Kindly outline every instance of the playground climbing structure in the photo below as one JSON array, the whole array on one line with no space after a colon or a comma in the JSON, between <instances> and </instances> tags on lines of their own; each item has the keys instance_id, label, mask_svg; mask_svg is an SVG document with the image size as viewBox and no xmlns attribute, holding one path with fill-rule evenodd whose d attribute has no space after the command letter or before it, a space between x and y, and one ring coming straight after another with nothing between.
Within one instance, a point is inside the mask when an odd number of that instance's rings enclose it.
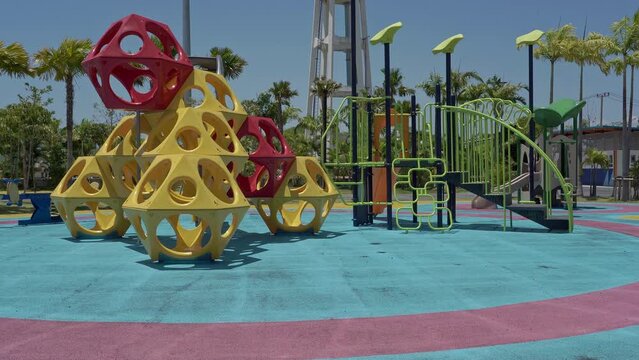
<instances>
[{"instance_id":1,"label":"playground climbing structure","mask_svg":"<svg viewBox=\"0 0 639 360\"><path fill-rule=\"evenodd\" d=\"M72 236L123 236L131 223L151 259L157 261L163 258L189 259L202 257L219 258L251 205L255 205L271 232L319 231L337 196L337 190L316 159L296 157L271 119L249 116L222 75L194 68L168 26L135 14L117 21L110 27L84 61L83 66L106 107L138 111L137 115L123 118L94 157L79 157L51 196ZM125 52L121 45L125 37L135 37L143 44L136 53ZM249 136L260 145L248 152L241 142ZM82 219L88 211L93 214L95 225L87 227ZM116 94L112 82L120 82L124 91ZM201 93L202 103L195 103L191 96L195 92ZM310 220L303 216L306 209L315 211ZM148 84L145 90L140 84Z\"/></svg>"},{"instance_id":2,"label":"playground climbing structure","mask_svg":"<svg viewBox=\"0 0 639 360\"><path fill-rule=\"evenodd\" d=\"M384 99L376 98L346 98L335 113L323 137L327 140L329 157L324 165L331 170L337 186L356 187L361 194L358 203L342 196L342 201L349 205L365 207L373 215L372 206L378 204L386 205L395 202L400 205L395 210L395 225L401 229L418 229L424 221L433 230L444 230L453 227L453 218L450 200L450 186L459 187L484 198L497 205L503 210L503 228L507 229L509 210L550 229L572 231L573 187L554 162L537 143L525 135L532 117L530 110L524 106L500 99L480 99L456 106L428 104L418 113L414 106L411 114L394 114L393 116L411 116L411 145L406 144L404 133L405 122L395 121L391 131L391 143L387 144L383 138L373 140L371 120L375 115L374 108ZM382 202L373 201L372 168L384 168L387 160L373 161L373 154L390 146L395 157L390 159L394 177L393 196ZM536 187L541 189L537 201L530 201L521 196L521 191L528 183L527 167L520 160L522 150L530 146L534 149L538 159L538 168L535 174ZM353 158L347 150L349 136L342 133L345 128L358 132L357 157ZM553 214L553 192L558 190L565 210L563 215ZM349 181L346 175L350 169L356 169L360 175L358 182ZM400 214L409 211L413 216L413 225L402 219ZM351 110L353 104L358 110L354 119ZM408 192L412 192L412 198L408 200ZM409 147L411 156L406 156Z\"/></svg>"}]
</instances>

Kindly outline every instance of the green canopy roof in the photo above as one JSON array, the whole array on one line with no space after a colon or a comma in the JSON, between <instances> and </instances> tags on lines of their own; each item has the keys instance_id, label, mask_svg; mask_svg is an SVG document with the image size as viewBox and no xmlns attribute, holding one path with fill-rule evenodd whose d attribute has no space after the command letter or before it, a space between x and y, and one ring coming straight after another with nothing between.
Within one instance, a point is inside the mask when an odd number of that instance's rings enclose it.
<instances>
[{"instance_id":1,"label":"green canopy roof","mask_svg":"<svg viewBox=\"0 0 639 360\"><path fill-rule=\"evenodd\" d=\"M396 22L383 29L373 36L370 41L371 45L376 45L380 43L387 43L389 44L393 42L394 36L397 31L403 26L402 22Z\"/></svg>"},{"instance_id":2,"label":"green canopy roof","mask_svg":"<svg viewBox=\"0 0 639 360\"><path fill-rule=\"evenodd\" d=\"M537 43L541 38L544 34L544 32L540 30L534 30L526 34L520 36L516 38L516 45L518 48L525 45L532 45Z\"/></svg>"},{"instance_id":3,"label":"green canopy roof","mask_svg":"<svg viewBox=\"0 0 639 360\"><path fill-rule=\"evenodd\" d=\"M562 99L552 103L549 106L535 109L534 114L534 118L535 122L545 127L550 128L558 126L567 120L575 118L579 113L586 103L585 101L579 101L571 99Z\"/></svg>"},{"instance_id":4,"label":"green canopy roof","mask_svg":"<svg viewBox=\"0 0 639 360\"><path fill-rule=\"evenodd\" d=\"M463 34L459 34L452 36L442 42L432 49L432 53L434 54L445 53L451 53L453 52L455 47L459 41L460 41L464 38Z\"/></svg>"}]
</instances>

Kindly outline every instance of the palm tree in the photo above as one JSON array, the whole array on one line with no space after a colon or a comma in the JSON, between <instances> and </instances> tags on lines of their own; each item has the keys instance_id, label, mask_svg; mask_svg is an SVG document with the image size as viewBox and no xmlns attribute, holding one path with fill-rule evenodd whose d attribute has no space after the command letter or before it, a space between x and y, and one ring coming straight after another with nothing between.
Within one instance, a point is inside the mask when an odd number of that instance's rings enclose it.
<instances>
[{"instance_id":1,"label":"palm tree","mask_svg":"<svg viewBox=\"0 0 639 360\"><path fill-rule=\"evenodd\" d=\"M566 58L567 60L576 64L579 66L579 101L583 100L584 71L585 65L597 65L602 72L607 75L610 67L605 59L605 41L602 35L595 33L591 33L586 37L584 32L584 38L575 37L569 42L568 51ZM579 120L577 153L579 158L578 162L582 161L583 146L582 139L583 135L582 124L582 112L579 113ZM582 186L578 186L580 195L584 195ZM578 177L577 182L582 181Z\"/></svg>"},{"instance_id":2,"label":"palm tree","mask_svg":"<svg viewBox=\"0 0 639 360\"><path fill-rule=\"evenodd\" d=\"M544 58L549 61L551 66L550 75L550 98L549 102L552 103L554 99L554 76L555 62L565 59L571 40L575 38L574 31L575 30L574 26L570 24L567 24L559 28L548 30L544 35L543 41L540 41L535 51L535 58Z\"/></svg>"},{"instance_id":3,"label":"palm tree","mask_svg":"<svg viewBox=\"0 0 639 360\"><path fill-rule=\"evenodd\" d=\"M343 86L342 84L335 81L331 79L327 79L324 77L316 78L311 88L311 92L315 95L320 97L322 102L322 132L320 137L326 132L327 128L328 100L328 98L332 96L333 93ZM323 143L324 147L323 146L322 159L325 163L327 159L326 154L326 138Z\"/></svg>"},{"instance_id":4,"label":"palm tree","mask_svg":"<svg viewBox=\"0 0 639 360\"><path fill-rule=\"evenodd\" d=\"M638 48L639 44L639 10L634 14L633 19L625 17L611 25L612 35L604 39L606 43L607 54L617 56L609 62L617 74L622 76L622 174L625 178L629 176L630 161L630 122L628 118L627 103L627 69L632 51ZM628 202L630 190L628 182L624 182L621 199Z\"/></svg>"},{"instance_id":5,"label":"palm tree","mask_svg":"<svg viewBox=\"0 0 639 360\"><path fill-rule=\"evenodd\" d=\"M12 77L23 77L26 75L32 75L31 71L29 67L29 55L21 44L17 43L12 43L5 46L1 40L0 43L0 75L5 74Z\"/></svg>"},{"instance_id":6,"label":"palm tree","mask_svg":"<svg viewBox=\"0 0 639 360\"><path fill-rule=\"evenodd\" d=\"M458 69L457 71L451 71L451 83L452 87L451 91L452 95L456 98L458 102L465 102L464 93L471 84L472 81L483 82L482 78L479 75L476 71L462 71Z\"/></svg>"},{"instance_id":7,"label":"palm tree","mask_svg":"<svg viewBox=\"0 0 639 360\"><path fill-rule=\"evenodd\" d=\"M393 104L396 96L403 97L414 93L414 90L405 86L403 82L404 77L399 68L390 68L390 93ZM381 69L382 74L385 74L385 70ZM384 88L380 88L383 90L379 92L383 92ZM385 81L384 86L385 88Z\"/></svg>"},{"instance_id":8,"label":"palm tree","mask_svg":"<svg viewBox=\"0 0 639 360\"><path fill-rule=\"evenodd\" d=\"M320 154L321 148L321 142L320 140L323 133L323 129L320 125L318 119L312 116L306 116L301 118L293 129L293 133L294 141L289 142L294 147L296 143L300 143L300 147L304 149L305 156L315 156ZM295 151L296 154L300 155L303 153ZM323 162L327 162L325 158ZM324 149L326 152L326 147Z\"/></svg>"},{"instance_id":9,"label":"palm tree","mask_svg":"<svg viewBox=\"0 0 639 360\"><path fill-rule=\"evenodd\" d=\"M233 52L233 50L227 47L214 47L210 49L210 56L215 58L217 55L221 56L224 67L224 77L227 79L236 79L244 70L244 69L248 64L246 60Z\"/></svg>"},{"instance_id":10,"label":"palm tree","mask_svg":"<svg viewBox=\"0 0 639 360\"><path fill-rule=\"evenodd\" d=\"M595 171L595 167L603 168L609 168L610 162L608 156L601 151L594 148L588 148L586 152L586 158L583 164L590 165L591 169L590 192L590 197L596 197Z\"/></svg>"},{"instance_id":11,"label":"palm tree","mask_svg":"<svg viewBox=\"0 0 639 360\"><path fill-rule=\"evenodd\" d=\"M487 88L487 84L483 82L479 82L481 83L471 84L467 86L460 96L458 102L463 103L488 96L486 94Z\"/></svg>"},{"instance_id":12,"label":"palm tree","mask_svg":"<svg viewBox=\"0 0 639 360\"><path fill-rule=\"evenodd\" d=\"M476 86L474 87L473 81L481 83L482 79L476 71L464 71L459 70L451 72L451 83L452 87L451 94L457 98L459 102L463 102L474 99L477 91L481 89ZM440 74L433 72L429 74L428 79L423 82L416 85L417 88L421 88L428 95L426 96L434 97L437 84L441 85L441 91L445 93L445 80ZM469 89L472 86L472 96L466 96L465 94Z\"/></svg>"},{"instance_id":13,"label":"palm tree","mask_svg":"<svg viewBox=\"0 0 639 360\"><path fill-rule=\"evenodd\" d=\"M67 169L73 164L73 125L74 87L73 80L78 76L84 74L81 64L84 59L92 48L92 42L88 39L82 40L67 38L60 45L57 49L51 48L43 48L34 55L37 65L35 70L38 75L47 81L52 78L56 81L61 81L65 83L66 89L66 128L67 154Z\"/></svg>"},{"instance_id":14,"label":"palm tree","mask_svg":"<svg viewBox=\"0 0 639 360\"><path fill-rule=\"evenodd\" d=\"M290 107L290 100L294 97L298 95L298 91L291 89L291 83L288 81L280 81L273 83L271 88L268 90L272 95L277 105L277 116L275 121L280 131L283 132L284 126L288 119L284 115L284 106Z\"/></svg>"},{"instance_id":15,"label":"palm tree","mask_svg":"<svg viewBox=\"0 0 639 360\"><path fill-rule=\"evenodd\" d=\"M630 55L628 59L628 63L630 67L630 91L629 98L628 115L629 129L632 129L633 110L634 104L634 75L635 69L639 64L639 51L635 50L632 55Z\"/></svg>"},{"instance_id":16,"label":"palm tree","mask_svg":"<svg viewBox=\"0 0 639 360\"><path fill-rule=\"evenodd\" d=\"M435 72L431 72L426 80L422 82L417 84L416 87L421 89L425 92L427 96L431 97L435 97L436 89L436 85L444 86L444 79L440 74Z\"/></svg>"},{"instance_id":17,"label":"palm tree","mask_svg":"<svg viewBox=\"0 0 639 360\"><path fill-rule=\"evenodd\" d=\"M494 75L485 81L485 85L484 89L486 97L507 100L514 102L518 102L523 104L527 103L526 102L525 98L519 94L520 90L528 88L526 86L520 83L509 83L503 80L497 75Z\"/></svg>"}]
</instances>

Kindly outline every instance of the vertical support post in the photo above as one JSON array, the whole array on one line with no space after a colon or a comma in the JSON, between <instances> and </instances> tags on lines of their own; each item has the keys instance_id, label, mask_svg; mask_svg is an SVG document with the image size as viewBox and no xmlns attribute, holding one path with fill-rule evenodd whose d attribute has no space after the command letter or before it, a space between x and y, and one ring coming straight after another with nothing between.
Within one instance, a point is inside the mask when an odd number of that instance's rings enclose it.
<instances>
[{"instance_id":1,"label":"vertical support post","mask_svg":"<svg viewBox=\"0 0 639 360\"><path fill-rule=\"evenodd\" d=\"M561 168L560 166L561 173L564 178L568 177L568 171L566 155L566 147L562 136L562 139L560 143L560 156ZM560 133L563 137L565 134L565 126L563 122L562 122L560 126Z\"/></svg>"},{"instance_id":2,"label":"vertical support post","mask_svg":"<svg viewBox=\"0 0 639 360\"><path fill-rule=\"evenodd\" d=\"M327 94L323 94L322 99L322 135L327 135L322 138L322 158L324 165L327 161L327 139L328 135L327 130L327 108L328 98Z\"/></svg>"},{"instance_id":3,"label":"vertical support post","mask_svg":"<svg viewBox=\"0 0 639 360\"><path fill-rule=\"evenodd\" d=\"M467 169L463 168L459 162L459 150L457 146L458 139L458 135L457 112L450 112L449 115L451 126L451 139L452 157L453 165L458 173ZM453 183L449 190L449 194L452 200L452 207L449 208L451 215L453 223L456 221L456 187ZM451 95L451 105L456 107L457 103L457 99L455 95ZM459 178L463 180L465 174L461 173Z\"/></svg>"},{"instance_id":4,"label":"vertical support post","mask_svg":"<svg viewBox=\"0 0 639 360\"><path fill-rule=\"evenodd\" d=\"M183 0L183 39L182 44L184 49L188 56L192 55L191 54L191 44L190 27L191 29L190 22L190 0Z\"/></svg>"},{"instance_id":5,"label":"vertical support post","mask_svg":"<svg viewBox=\"0 0 639 360\"><path fill-rule=\"evenodd\" d=\"M529 123L529 138L533 141L535 141L535 132L534 109L534 85L533 62L533 46L531 43L528 47L529 51L528 53L529 77L529 108L533 116ZM532 146L529 146L528 152L529 174L529 200L533 201L535 197L534 181L535 163L536 163L534 151Z\"/></svg>"},{"instance_id":6,"label":"vertical support post","mask_svg":"<svg viewBox=\"0 0 639 360\"><path fill-rule=\"evenodd\" d=\"M372 163L373 159L373 127L374 113L373 109L372 104L369 99L367 103L367 134L368 138L367 147L367 161ZM367 202L373 202L373 169L369 166L366 170ZM373 205L369 205L367 210L368 216L368 223L371 224L373 223Z\"/></svg>"},{"instance_id":7,"label":"vertical support post","mask_svg":"<svg viewBox=\"0 0 639 360\"><path fill-rule=\"evenodd\" d=\"M455 157L453 143L453 126L451 112L447 110L446 115L446 131L447 151L448 171L457 171L454 159ZM452 99L452 58L451 53L447 52L446 54L446 105L453 106ZM450 191L448 204L447 208L451 211L453 223L456 219L455 214L456 205L455 184L449 181L449 191Z\"/></svg>"},{"instance_id":8,"label":"vertical support post","mask_svg":"<svg viewBox=\"0 0 639 360\"><path fill-rule=\"evenodd\" d=\"M581 138L579 134L581 130L581 120L582 116L581 111L579 115L573 119L573 135L575 142L575 162L574 183L574 187L573 191L577 192L578 186L580 183L579 179L580 175L579 169L581 164L580 157L581 153L579 143L580 145ZM576 200L576 193L572 195ZM573 206L576 206L576 202L577 201L573 202Z\"/></svg>"},{"instance_id":9,"label":"vertical support post","mask_svg":"<svg viewBox=\"0 0 639 360\"><path fill-rule=\"evenodd\" d=\"M183 10L183 23L182 21L183 29L182 27L183 33L183 39L182 44L187 56L191 56L191 36L190 31L191 27L190 22L190 0L182 0ZM186 100L190 104L192 97L191 89L186 94Z\"/></svg>"},{"instance_id":10,"label":"vertical support post","mask_svg":"<svg viewBox=\"0 0 639 360\"><path fill-rule=\"evenodd\" d=\"M416 101L416 97L413 93L411 96L411 108L410 112L411 120L411 157L415 159L418 157L417 150L417 116ZM414 189L412 192L413 208L413 223L417 223L417 218L416 214L418 209L417 198L417 193ZM417 182L417 173L413 172L411 181L413 187Z\"/></svg>"},{"instance_id":11,"label":"vertical support post","mask_svg":"<svg viewBox=\"0 0 639 360\"><path fill-rule=\"evenodd\" d=\"M438 83L435 90L435 105L436 103L435 112L435 157L439 159L443 159L442 140L442 130L441 101L441 85ZM443 184L437 184L437 200L439 204L444 199ZM438 228L443 228L442 210L438 208L437 213L437 224ZM440 174L443 172L443 168L441 164L437 164L437 173Z\"/></svg>"},{"instance_id":12,"label":"vertical support post","mask_svg":"<svg viewBox=\"0 0 639 360\"><path fill-rule=\"evenodd\" d=\"M352 179L354 183L352 191L352 199L354 203L359 202L359 194L360 190L357 184L360 180L360 171L359 166L356 165L358 161L358 150L357 146L358 142L357 101L351 100L352 113L351 114L351 129L352 163L356 164L352 167ZM356 37L352 35L356 34L356 0L350 0L350 11L351 51L351 58L354 59L357 53L357 44ZM351 61L351 94L353 97L357 96L357 61ZM360 226L363 222L361 218L361 206L353 205L353 226Z\"/></svg>"},{"instance_id":13,"label":"vertical support post","mask_svg":"<svg viewBox=\"0 0 639 360\"><path fill-rule=\"evenodd\" d=\"M387 213L387 229L393 230L392 215L393 206L392 181L392 151L391 128L391 111L392 101L391 97L390 54L390 45L396 32L402 27L402 22L397 22L387 27L379 32L371 38L370 43L373 45L384 43L384 49L385 99L385 143L386 151L384 168L386 172L386 191Z\"/></svg>"},{"instance_id":14,"label":"vertical support post","mask_svg":"<svg viewBox=\"0 0 639 360\"><path fill-rule=\"evenodd\" d=\"M386 154L385 158L386 178L386 183L387 219L387 229L391 230L393 229L392 218L392 154L391 128L391 100L390 67L390 43L384 43L384 57L385 79L385 140Z\"/></svg>"}]
</instances>

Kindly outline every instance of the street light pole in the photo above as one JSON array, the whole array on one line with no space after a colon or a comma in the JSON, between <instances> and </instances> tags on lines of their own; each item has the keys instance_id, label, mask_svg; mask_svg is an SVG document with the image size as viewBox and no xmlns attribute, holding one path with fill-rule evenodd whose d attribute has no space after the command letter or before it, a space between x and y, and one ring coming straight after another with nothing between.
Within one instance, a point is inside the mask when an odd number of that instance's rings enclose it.
<instances>
[{"instance_id":1,"label":"street light pole","mask_svg":"<svg viewBox=\"0 0 639 360\"><path fill-rule=\"evenodd\" d=\"M603 127L603 116L604 102L604 98L610 96L610 94L609 92L605 92L603 93L599 93L595 95L599 98L600 98L600 127Z\"/></svg>"}]
</instances>

